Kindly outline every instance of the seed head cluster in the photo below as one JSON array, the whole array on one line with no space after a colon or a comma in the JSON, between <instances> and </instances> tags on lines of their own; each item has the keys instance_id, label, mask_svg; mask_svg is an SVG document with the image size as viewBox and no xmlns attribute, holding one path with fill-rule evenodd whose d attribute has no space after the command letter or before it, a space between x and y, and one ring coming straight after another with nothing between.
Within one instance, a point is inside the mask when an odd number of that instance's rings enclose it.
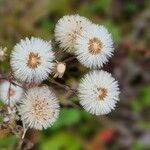
<instances>
[{"instance_id":1,"label":"seed head cluster","mask_svg":"<svg viewBox=\"0 0 150 150\"><path fill-rule=\"evenodd\" d=\"M10 57L10 64L13 77L13 81L0 81L0 98L4 104L8 105L12 108L16 106L19 115L22 122L23 126L40 130L45 129L53 125L59 116L60 105L57 96L58 90L57 92L48 86L49 78L63 78L68 67L66 62L58 58L54 52L54 47L52 45L51 41L47 41L37 37L27 37L19 41L12 50ZM112 56L114 51L112 36L104 26L95 24L85 17L77 15L68 15L61 18L57 23L55 27L54 34L55 40L62 52L69 53L77 58L78 62L91 70L88 73L84 75L78 85L78 89L76 91L78 96L79 102L86 112L96 115L102 115L107 114L114 110L119 99L119 94L120 92L118 83L110 73L102 70L103 65L107 63ZM2 63L6 57L6 48L0 48L0 63ZM58 83L55 85L61 85L62 84Z\"/></svg>"}]
</instances>

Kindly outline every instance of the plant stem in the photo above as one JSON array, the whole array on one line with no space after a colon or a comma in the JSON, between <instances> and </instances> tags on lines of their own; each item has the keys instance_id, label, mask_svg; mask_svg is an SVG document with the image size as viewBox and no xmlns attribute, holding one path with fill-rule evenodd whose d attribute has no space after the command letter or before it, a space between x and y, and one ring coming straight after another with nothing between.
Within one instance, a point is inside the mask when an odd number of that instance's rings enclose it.
<instances>
[{"instance_id":1,"label":"plant stem","mask_svg":"<svg viewBox=\"0 0 150 150\"><path fill-rule=\"evenodd\" d=\"M76 92L76 89L72 89L70 86L63 84L60 83L52 79L49 79L49 83L50 82L60 87L66 89L64 90Z\"/></svg>"},{"instance_id":2,"label":"plant stem","mask_svg":"<svg viewBox=\"0 0 150 150\"><path fill-rule=\"evenodd\" d=\"M64 60L63 62L65 62L65 63L73 60L76 59L76 56L71 56L73 57L70 57Z\"/></svg>"}]
</instances>

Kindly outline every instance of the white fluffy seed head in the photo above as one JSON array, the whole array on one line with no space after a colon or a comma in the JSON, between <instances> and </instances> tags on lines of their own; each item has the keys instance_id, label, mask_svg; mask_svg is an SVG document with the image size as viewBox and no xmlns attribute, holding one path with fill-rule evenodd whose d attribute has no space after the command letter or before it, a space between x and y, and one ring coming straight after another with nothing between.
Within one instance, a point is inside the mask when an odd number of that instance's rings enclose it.
<instances>
[{"instance_id":1,"label":"white fluffy seed head","mask_svg":"<svg viewBox=\"0 0 150 150\"><path fill-rule=\"evenodd\" d=\"M76 51L75 52L79 61L85 66L91 68L99 68L103 66L103 64L105 64L112 55L114 50L113 46L113 42L110 34L105 27L93 24L90 27L89 25L87 31L83 31L79 37L77 38L75 46Z\"/></svg>"},{"instance_id":2,"label":"white fluffy seed head","mask_svg":"<svg viewBox=\"0 0 150 150\"><path fill-rule=\"evenodd\" d=\"M92 114L98 115L102 115L107 114L111 112L111 110L115 109L116 104L119 99L119 93L118 83L111 75L111 74L105 71L96 71L96 70L94 71L89 73L84 76L86 77L84 77L79 85L78 91L78 95L80 102L80 103L86 111Z\"/></svg>"},{"instance_id":3,"label":"white fluffy seed head","mask_svg":"<svg viewBox=\"0 0 150 150\"><path fill-rule=\"evenodd\" d=\"M57 99L54 93L50 90L49 90L47 86L43 86L45 87L37 87L29 89L24 96L21 102L19 110L19 114L21 115L21 119L25 125L31 128L36 128L34 129L40 130L45 129L52 125L57 120L59 113L59 104Z\"/></svg>"},{"instance_id":4,"label":"white fluffy seed head","mask_svg":"<svg viewBox=\"0 0 150 150\"><path fill-rule=\"evenodd\" d=\"M7 55L6 52L7 52L7 48L6 47L4 48L0 47L0 62L4 61Z\"/></svg>"},{"instance_id":5,"label":"white fluffy seed head","mask_svg":"<svg viewBox=\"0 0 150 150\"><path fill-rule=\"evenodd\" d=\"M16 45L13 50L11 56L11 66L15 77L24 82L29 82L29 83L33 82L35 83L39 83L48 78L49 72L50 74L53 66L52 60L53 62L54 58L54 53L52 52L52 48L51 43L43 40L39 38L36 38L32 37L31 39L27 38L25 40L21 40L20 43L16 44Z\"/></svg>"},{"instance_id":6,"label":"white fluffy seed head","mask_svg":"<svg viewBox=\"0 0 150 150\"><path fill-rule=\"evenodd\" d=\"M80 35L82 31L86 31L87 27L92 24L91 23L87 18L77 15L67 15L63 17L58 21L57 25L56 23L55 32L55 40L59 43L61 48L68 51L69 52L73 52L75 51L74 47L75 41L76 43L76 38Z\"/></svg>"},{"instance_id":7,"label":"white fluffy seed head","mask_svg":"<svg viewBox=\"0 0 150 150\"><path fill-rule=\"evenodd\" d=\"M20 87L16 85L10 84L10 82L6 81L2 81L0 84L0 100L2 100L5 104L9 104L9 100L10 101L10 105L12 106L21 100L23 93L23 89Z\"/></svg>"}]
</instances>

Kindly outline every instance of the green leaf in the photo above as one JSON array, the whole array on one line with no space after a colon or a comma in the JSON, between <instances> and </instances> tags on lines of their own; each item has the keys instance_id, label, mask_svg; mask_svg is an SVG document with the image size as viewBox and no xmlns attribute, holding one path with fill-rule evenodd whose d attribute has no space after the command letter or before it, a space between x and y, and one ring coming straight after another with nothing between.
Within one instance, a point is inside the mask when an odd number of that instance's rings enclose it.
<instances>
[{"instance_id":1,"label":"green leaf","mask_svg":"<svg viewBox=\"0 0 150 150\"><path fill-rule=\"evenodd\" d=\"M80 137L74 136L76 135L72 133L62 132L57 134L56 134L46 140L43 140L41 144L41 148L39 149L44 150L62 150L60 149L69 150L80 150L81 148L81 142L79 138Z\"/></svg>"},{"instance_id":2,"label":"green leaf","mask_svg":"<svg viewBox=\"0 0 150 150\"><path fill-rule=\"evenodd\" d=\"M63 126L70 126L80 121L81 117L81 112L79 110L71 108L69 109L70 108L66 109L68 108L64 108L62 109L61 109L59 118L55 124L51 127L51 129L55 129L59 128Z\"/></svg>"},{"instance_id":3,"label":"green leaf","mask_svg":"<svg viewBox=\"0 0 150 150\"><path fill-rule=\"evenodd\" d=\"M143 150L143 147L136 141L135 141L132 147L132 150Z\"/></svg>"},{"instance_id":4,"label":"green leaf","mask_svg":"<svg viewBox=\"0 0 150 150\"><path fill-rule=\"evenodd\" d=\"M145 107L150 107L150 86L147 86L143 88L139 93L137 99L135 99L131 105L135 112L136 111L140 111Z\"/></svg>"},{"instance_id":5,"label":"green leaf","mask_svg":"<svg viewBox=\"0 0 150 150\"><path fill-rule=\"evenodd\" d=\"M0 141L0 148L7 148L5 147L9 148L12 148L17 141L17 138L14 136L7 136L9 137L1 138Z\"/></svg>"},{"instance_id":6,"label":"green leaf","mask_svg":"<svg viewBox=\"0 0 150 150\"><path fill-rule=\"evenodd\" d=\"M42 20L41 23L41 27L48 32L51 32L54 28L54 23L48 20L48 18L46 18Z\"/></svg>"},{"instance_id":7,"label":"green leaf","mask_svg":"<svg viewBox=\"0 0 150 150\"><path fill-rule=\"evenodd\" d=\"M150 106L150 86L147 86L145 87L139 92L138 99L143 101L141 102L143 103Z\"/></svg>"},{"instance_id":8,"label":"green leaf","mask_svg":"<svg viewBox=\"0 0 150 150\"><path fill-rule=\"evenodd\" d=\"M90 7L94 10L97 10L105 12L109 7L110 5L110 0L97 0L92 3L90 3Z\"/></svg>"},{"instance_id":9,"label":"green leaf","mask_svg":"<svg viewBox=\"0 0 150 150\"><path fill-rule=\"evenodd\" d=\"M146 129L150 129L150 122L148 121L142 121L138 122L139 127L142 128Z\"/></svg>"},{"instance_id":10,"label":"green leaf","mask_svg":"<svg viewBox=\"0 0 150 150\"><path fill-rule=\"evenodd\" d=\"M138 9L138 7L136 3L132 2L126 2L124 6L124 8L127 12L132 13L137 11Z\"/></svg>"}]
</instances>

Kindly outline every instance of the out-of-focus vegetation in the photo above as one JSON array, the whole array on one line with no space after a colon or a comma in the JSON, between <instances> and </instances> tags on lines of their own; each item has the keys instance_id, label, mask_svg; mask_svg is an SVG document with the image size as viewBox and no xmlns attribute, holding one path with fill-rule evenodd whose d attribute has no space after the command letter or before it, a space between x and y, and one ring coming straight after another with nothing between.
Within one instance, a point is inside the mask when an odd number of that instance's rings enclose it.
<instances>
[{"instance_id":1,"label":"out-of-focus vegetation","mask_svg":"<svg viewBox=\"0 0 150 150\"><path fill-rule=\"evenodd\" d=\"M86 150L100 150L104 149L115 150L146 150L150 149L150 96L150 46L149 42L150 38L150 1L148 0L67 0L0 0L0 46L8 46L8 53L10 53L16 42L27 36L38 36L47 40L53 39L52 35L54 30L55 25L58 19L67 14L79 14L84 16L99 24L105 25L112 33L115 44L116 51L114 56L108 64L104 68L108 71L112 72L115 78L119 80L121 90L120 101L115 111L106 116L98 117L93 116L81 110L76 108L76 106L72 107L68 101L78 102L76 95L75 96L70 93L66 93L62 90L60 95L59 95L61 103L67 107L61 109L60 117L53 127L41 132L31 130L27 132L27 137L34 143L33 150ZM58 81L63 82L65 81L72 86L77 86L76 78L80 79L82 75L87 70L76 62L75 65L69 65L65 74L64 79ZM0 140L0 150L7 149L16 149L17 138L13 136L5 136L0 132L1 139ZM6 74L9 70L9 56L6 61L0 64L1 71ZM58 59L64 57L59 55Z\"/></svg>"}]
</instances>

